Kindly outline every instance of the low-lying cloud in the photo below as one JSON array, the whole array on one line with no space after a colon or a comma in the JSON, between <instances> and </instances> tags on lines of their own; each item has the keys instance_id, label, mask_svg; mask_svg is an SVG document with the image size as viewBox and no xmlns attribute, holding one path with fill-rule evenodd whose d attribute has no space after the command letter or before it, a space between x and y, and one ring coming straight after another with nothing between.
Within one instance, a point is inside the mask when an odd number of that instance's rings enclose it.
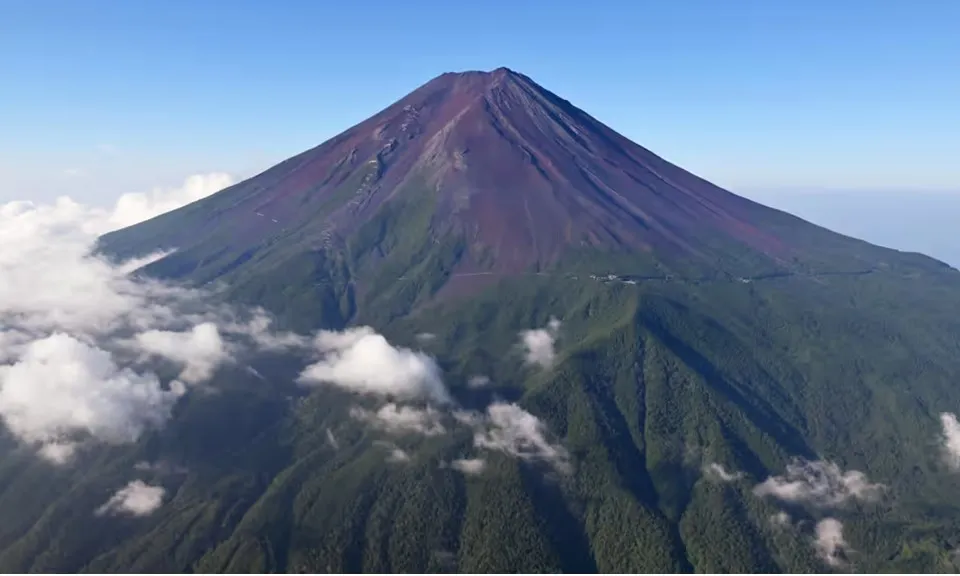
<instances>
[{"instance_id":1,"label":"low-lying cloud","mask_svg":"<svg viewBox=\"0 0 960 576\"><path fill-rule=\"evenodd\" d=\"M162 506L165 489L160 486L151 486L139 480L135 480L119 490L104 504L95 511L96 515L121 514L140 517L149 515Z\"/></svg>"},{"instance_id":2,"label":"low-lying cloud","mask_svg":"<svg viewBox=\"0 0 960 576\"><path fill-rule=\"evenodd\" d=\"M787 465L785 474L771 477L756 486L753 491L759 497L771 496L782 501L824 508L841 506L852 500L858 500L867 502L878 500L886 489L883 485L869 482L865 474L855 470L844 472L834 463L822 460L808 461L798 459Z\"/></svg>"},{"instance_id":3,"label":"low-lying cloud","mask_svg":"<svg viewBox=\"0 0 960 576\"><path fill-rule=\"evenodd\" d=\"M69 451L64 443L84 434L109 442L119 443L135 440L145 428L160 424L166 420L174 403L184 392L182 385L173 383L165 389L155 375L118 367L110 353L67 334L55 333L50 336L38 339L27 345L14 364L0 367L0 414L11 431L24 441L51 446L41 453L55 462L66 461Z\"/></svg>"},{"instance_id":4,"label":"low-lying cloud","mask_svg":"<svg viewBox=\"0 0 960 576\"><path fill-rule=\"evenodd\" d=\"M743 472L728 472L720 463L711 463L704 466L704 472L707 477L722 482L732 482L738 480L743 477Z\"/></svg>"},{"instance_id":5,"label":"low-lying cloud","mask_svg":"<svg viewBox=\"0 0 960 576\"><path fill-rule=\"evenodd\" d=\"M189 178L182 189L123 196L112 210L86 207L64 196L44 206L22 201L0 205L0 355L0 419L22 441L36 446L39 454L54 463L67 463L82 442L92 440L114 443L134 441L148 428L162 425L169 417L174 403L194 385L210 378L223 363L231 361L232 346L285 346L299 339L270 332L268 316L259 310L250 313L212 304L206 292L130 275L138 267L163 255L145 255L129 262L115 263L93 253L98 235L157 214L209 194L233 182L222 173ZM182 368L177 380L163 381L153 370L152 361L161 358Z\"/></svg>"},{"instance_id":6,"label":"low-lying cloud","mask_svg":"<svg viewBox=\"0 0 960 576\"><path fill-rule=\"evenodd\" d=\"M833 518L825 518L817 523L815 530L815 535L814 546L820 556L829 566L838 567L846 564L845 555L849 550L849 546L843 536L843 526L841 522Z\"/></svg>"},{"instance_id":7,"label":"low-lying cloud","mask_svg":"<svg viewBox=\"0 0 960 576\"><path fill-rule=\"evenodd\" d=\"M533 364L545 368L549 368L554 364L556 355L554 345L559 333L561 322L555 318L551 318L546 329L523 330L520 335L525 354L525 361L529 364Z\"/></svg>"},{"instance_id":8,"label":"low-lying cloud","mask_svg":"<svg viewBox=\"0 0 960 576\"><path fill-rule=\"evenodd\" d=\"M299 377L299 382L306 384L331 384L357 393L404 398L428 398L441 403L450 402L450 397L443 383L440 370L434 359L425 353L393 346L384 337L368 327L356 327L340 332L322 331L317 334L313 345L322 358L305 368Z\"/></svg>"},{"instance_id":9,"label":"low-lying cloud","mask_svg":"<svg viewBox=\"0 0 960 576\"><path fill-rule=\"evenodd\" d=\"M444 434L446 430L441 421L442 413L428 406L424 408L409 406L401 406L394 403L389 403L374 412L358 407L353 407L350 412L351 416L367 423L390 434L398 435L405 434L417 434L425 436L436 436Z\"/></svg>"},{"instance_id":10,"label":"low-lying cloud","mask_svg":"<svg viewBox=\"0 0 960 576\"><path fill-rule=\"evenodd\" d=\"M217 326L212 322L203 322L186 331L150 330L136 335L136 342L145 353L165 358L182 365L183 370L178 379L188 383L198 383L209 379L220 365L231 358Z\"/></svg>"},{"instance_id":11,"label":"low-lying cloud","mask_svg":"<svg viewBox=\"0 0 960 576\"><path fill-rule=\"evenodd\" d=\"M126 227L152 218L208 196L234 184L235 180L231 175L224 173L190 175L179 188L155 188L151 191L124 194L117 201L109 217L109 224L114 228Z\"/></svg>"},{"instance_id":12,"label":"low-lying cloud","mask_svg":"<svg viewBox=\"0 0 960 576\"><path fill-rule=\"evenodd\" d=\"M451 462L451 468L467 475L477 475L482 473L486 467L486 460L479 458L474 458L470 459L458 459Z\"/></svg>"},{"instance_id":13,"label":"low-lying cloud","mask_svg":"<svg viewBox=\"0 0 960 576\"><path fill-rule=\"evenodd\" d=\"M960 424L955 414L945 412L940 415L942 430L942 438L944 457L948 465L955 470L960 470Z\"/></svg>"},{"instance_id":14,"label":"low-lying cloud","mask_svg":"<svg viewBox=\"0 0 960 576\"><path fill-rule=\"evenodd\" d=\"M487 407L484 417L461 418L461 421L475 426L474 444L477 448L501 452L525 460L538 460L548 463L562 473L570 473L570 455L563 446L548 439L546 427L540 419L515 404L500 402L496 402Z\"/></svg>"}]
</instances>

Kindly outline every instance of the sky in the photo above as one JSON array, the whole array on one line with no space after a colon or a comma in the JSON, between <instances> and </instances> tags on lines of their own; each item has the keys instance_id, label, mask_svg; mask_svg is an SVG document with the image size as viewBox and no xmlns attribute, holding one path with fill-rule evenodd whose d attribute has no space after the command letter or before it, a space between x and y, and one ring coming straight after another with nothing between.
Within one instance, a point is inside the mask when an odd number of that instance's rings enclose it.
<instances>
[{"instance_id":1,"label":"sky","mask_svg":"<svg viewBox=\"0 0 960 576\"><path fill-rule=\"evenodd\" d=\"M784 2L732 0L546 2L491 0L470 3L433 0L347 2L231 0L0 0L0 158L1 198L47 198L64 192L91 201L178 182L190 173L222 171L244 177L321 142L365 118L442 72L507 66L524 73L650 149L722 185L737 190L795 188L960 189L960 33L960 3L950 0L867 0Z\"/></svg>"}]
</instances>

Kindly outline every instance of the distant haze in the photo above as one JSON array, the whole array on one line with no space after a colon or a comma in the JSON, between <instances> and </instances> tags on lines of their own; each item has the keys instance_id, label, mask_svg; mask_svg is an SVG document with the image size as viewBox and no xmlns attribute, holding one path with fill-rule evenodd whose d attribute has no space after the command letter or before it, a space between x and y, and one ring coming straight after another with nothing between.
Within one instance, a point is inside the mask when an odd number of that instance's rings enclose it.
<instances>
[{"instance_id":1,"label":"distant haze","mask_svg":"<svg viewBox=\"0 0 960 576\"><path fill-rule=\"evenodd\" d=\"M786 211L826 228L876 244L900 250L920 252L943 261L954 267L960 267L960 235L955 231L960 218L960 190L954 193L945 192L873 191L859 190L837 191L739 191L740 194L772 207Z\"/></svg>"}]
</instances>

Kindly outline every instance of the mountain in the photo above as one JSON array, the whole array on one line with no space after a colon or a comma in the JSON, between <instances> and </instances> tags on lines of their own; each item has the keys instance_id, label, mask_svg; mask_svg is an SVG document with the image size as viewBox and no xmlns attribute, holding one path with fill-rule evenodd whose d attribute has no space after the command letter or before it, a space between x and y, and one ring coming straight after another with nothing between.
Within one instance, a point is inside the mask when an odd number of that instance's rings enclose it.
<instances>
[{"instance_id":1,"label":"mountain","mask_svg":"<svg viewBox=\"0 0 960 576\"><path fill-rule=\"evenodd\" d=\"M402 292L391 313L401 314L437 295L474 291L504 276L562 270L656 277L731 278L790 274L865 273L892 257L903 263L913 261L831 233L718 188L669 163L623 137L524 76L503 68L494 71L441 75L378 114L330 140L211 197L102 239L105 250L123 256L176 247L177 253L152 265L149 272L169 278L229 282L240 296L269 303L283 314L293 306L302 320L304 303L299 300L270 301L278 277L289 287L292 274L305 284L321 278L325 288L309 297L321 308L300 327L343 323L381 307L384 292ZM923 258L914 266L936 266ZM608 265L599 267L597 252Z\"/></svg>"},{"instance_id":2,"label":"mountain","mask_svg":"<svg viewBox=\"0 0 960 576\"><path fill-rule=\"evenodd\" d=\"M501 70L441 75L369 119L320 145L210 197L100 239L99 252L117 260L164 251L137 274L210 289L227 303L260 305L277 316L279 327L305 333L324 328L329 347L378 331L393 346L425 351L439 368L419 375L448 394L415 399L351 393L335 386L302 387L294 382L313 359L290 354L260 354L220 369L201 392L184 395L167 425L127 444L92 447L76 465L53 470L3 437L0 465L0 566L6 571L226 571L697 572L956 571L960 536L960 479L943 441L951 414L960 411L960 272L926 256L881 248L822 228L727 192L654 155L519 73ZM164 487L167 497L155 513L138 517L91 516L113 490L136 477ZM406 371L423 366L419 356L406 356ZM388 377L372 362L363 374Z\"/></svg>"}]
</instances>

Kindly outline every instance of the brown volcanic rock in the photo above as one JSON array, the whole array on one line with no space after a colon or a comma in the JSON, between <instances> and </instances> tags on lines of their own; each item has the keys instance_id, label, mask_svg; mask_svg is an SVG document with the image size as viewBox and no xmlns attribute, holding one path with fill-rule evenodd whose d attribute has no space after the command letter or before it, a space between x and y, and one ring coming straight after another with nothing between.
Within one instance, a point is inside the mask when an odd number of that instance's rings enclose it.
<instances>
[{"instance_id":1,"label":"brown volcanic rock","mask_svg":"<svg viewBox=\"0 0 960 576\"><path fill-rule=\"evenodd\" d=\"M344 183L359 169L370 164L377 166L369 189L329 217L339 233L345 234L412 178L421 178L439 194L437 222L455 223L471 239L493 250L499 270L516 270L553 261L566 246L678 249L699 255L698 245L712 236L723 235L761 252L776 255L784 250L778 238L751 223L751 216L759 207L687 173L623 137L519 73L503 68L490 72L449 73L436 78L378 114L320 146L283 163L292 167L255 209L293 219L298 207Z\"/></svg>"}]
</instances>

